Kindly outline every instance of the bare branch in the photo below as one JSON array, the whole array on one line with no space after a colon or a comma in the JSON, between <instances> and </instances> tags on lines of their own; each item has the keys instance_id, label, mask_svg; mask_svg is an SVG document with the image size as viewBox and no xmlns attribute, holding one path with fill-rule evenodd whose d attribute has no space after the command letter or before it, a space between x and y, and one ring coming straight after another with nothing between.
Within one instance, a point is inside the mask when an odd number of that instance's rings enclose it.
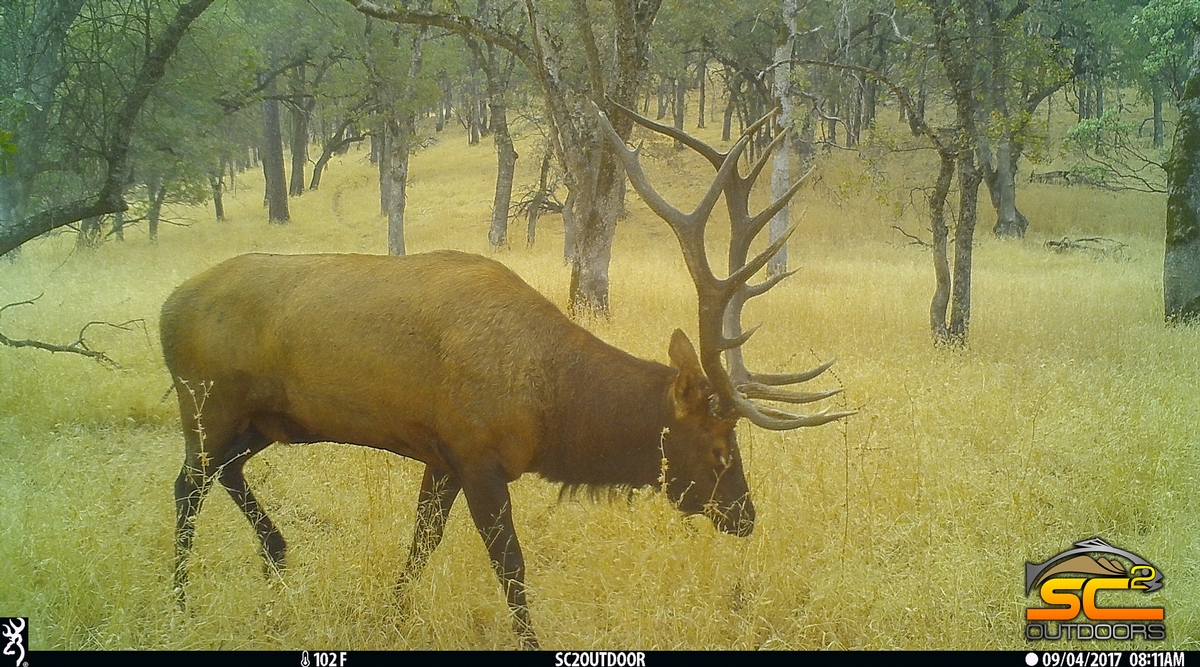
<instances>
[{"instance_id":1,"label":"bare branch","mask_svg":"<svg viewBox=\"0 0 1200 667\"><path fill-rule=\"evenodd\" d=\"M402 9L385 6L365 0L345 0L362 14L393 23L419 25L442 28L458 34L473 35L507 50L526 65L531 73L541 72L534 50L516 35L504 31L497 27L487 25L473 17L463 14L453 15L409 9Z\"/></svg>"},{"instance_id":2,"label":"bare branch","mask_svg":"<svg viewBox=\"0 0 1200 667\"><path fill-rule=\"evenodd\" d=\"M927 248L931 248L932 244L915 235L909 233L897 225L892 225L891 228L895 230L908 239L909 239L908 245L916 245Z\"/></svg>"},{"instance_id":3,"label":"bare branch","mask_svg":"<svg viewBox=\"0 0 1200 667\"><path fill-rule=\"evenodd\" d=\"M147 98L164 75L166 66L192 22L211 4L214 0L192 0L180 6L172 20L158 37L111 124L112 130L104 146L107 169L104 182L94 194L64 205L46 209L21 220L0 225L0 256L30 240L47 232L87 218L126 210L128 206L123 198L131 138L137 118Z\"/></svg>"},{"instance_id":4,"label":"bare branch","mask_svg":"<svg viewBox=\"0 0 1200 667\"><path fill-rule=\"evenodd\" d=\"M77 339L72 343L65 345L50 343L34 339L12 339L0 332L0 344L17 348L29 347L48 351L52 353L60 352L78 354L95 360L111 368L120 368L119 364L102 352L91 349L85 339L86 330L94 325L106 326L126 331L131 331L130 325L139 324L144 328L144 319L135 319L118 324L102 321L90 321L80 329ZM12 307L24 305L32 305L44 295L40 295L32 299L10 303L0 307L0 313Z\"/></svg>"}]
</instances>

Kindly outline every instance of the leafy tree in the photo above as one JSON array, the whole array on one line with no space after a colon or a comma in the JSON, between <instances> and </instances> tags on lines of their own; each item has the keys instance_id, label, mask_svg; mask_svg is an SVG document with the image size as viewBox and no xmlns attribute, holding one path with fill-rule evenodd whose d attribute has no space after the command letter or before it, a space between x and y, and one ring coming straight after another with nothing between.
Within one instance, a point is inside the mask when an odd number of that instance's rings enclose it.
<instances>
[{"instance_id":1,"label":"leafy tree","mask_svg":"<svg viewBox=\"0 0 1200 667\"><path fill-rule=\"evenodd\" d=\"M1166 141L1163 114L1164 90L1169 92L1172 100L1177 101L1182 99L1188 75L1194 68L1193 42L1195 37L1194 27L1200 17L1200 3L1195 0L1152 0L1131 19L1133 29L1129 43L1132 64L1140 66L1143 76L1137 78L1139 85L1148 92L1153 104L1153 147L1162 147Z\"/></svg>"},{"instance_id":2,"label":"leafy tree","mask_svg":"<svg viewBox=\"0 0 1200 667\"><path fill-rule=\"evenodd\" d=\"M394 23L435 27L484 40L510 52L531 73L541 89L554 133L554 149L564 167L568 196L564 209L572 274L568 306L573 313L608 314L608 272L623 177L616 158L599 129L592 104L608 107L609 99L630 107L636 102L637 88L646 70L650 34L662 0L610 0L611 13L594 15L586 0L573 0L566 6L526 1L526 32L514 32L506 26L460 13L452 3L419 9L393 8L364 0L346 0L362 13ZM615 116L617 133L628 138L632 122Z\"/></svg>"},{"instance_id":3,"label":"leafy tree","mask_svg":"<svg viewBox=\"0 0 1200 667\"><path fill-rule=\"evenodd\" d=\"M1166 168L1167 180L1166 243L1164 267L1164 312L1167 322L1195 321L1200 315L1200 201L1196 195L1200 190L1200 39L1194 39L1200 27L1193 12L1189 29L1195 42L1190 74L1179 102L1180 115Z\"/></svg>"},{"instance_id":4,"label":"leafy tree","mask_svg":"<svg viewBox=\"0 0 1200 667\"><path fill-rule=\"evenodd\" d=\"M130 150L135 123L145 103L166 72L167 64L189 27L213 0L190 0L173 9L165 3L72 0L68 2L8 2L0 11L0 49L3 61L14 66L0 69L0 112L7 143L17 148L7 152L10 166L0 178L0 255L47 231L125 209L124 192L129 171ZM112 30L141 35L141 47L129 57L118 57L127 40L105 40ZM87 77L88 68L71 66L101 63L122 85L113 87L111 77Z\"/></svg>"}]
</instances>

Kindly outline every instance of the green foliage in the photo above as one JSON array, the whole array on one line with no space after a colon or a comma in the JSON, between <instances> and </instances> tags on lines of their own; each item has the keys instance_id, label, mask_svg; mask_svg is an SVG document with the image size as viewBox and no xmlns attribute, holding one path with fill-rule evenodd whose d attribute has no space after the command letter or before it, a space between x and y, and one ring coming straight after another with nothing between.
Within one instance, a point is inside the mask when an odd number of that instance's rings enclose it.
<instances>
[{"instance_id":1,"label":"green foliage","mask_svg":"<svg viewBox=\"0 0 1200 667\"><path fill-rule=\"evenodd\" d=\"M1092 181L1114 189L1154 192L1165 192L1165 167L1168 150L1154 148L1138 137L1136 124L1124 121L1119 110L1108 110L1102 117L1082 120L1069 130L1063 142L1064 148L1078 158L1073 171Z\"/></svg>"},{"instance_id":2,"label":"green foliage","mask_svg":"<svg viewBox=\"0 0 1200 667\"><path fill-rule=\"evenodd\" d=\"M1131 21L1134 36L1142 46L1141 69L1147 77L1159 79L1168 85L1177 100L1183 96L1183 85L1189 73L1195 66L1193 44L1200 26L1200 0L1151 0Z\"/></svg>"},{"instance_id":3,"label":"green foliage","mask_svg":"<svg viewBox=\"0 0 1200 667\"><path fill-rule=\"evenodd\" d=\"M0 126L9 128L13 128L25 121L29 114L42 111L42 107L34 96L28 89L19 87L13 90L8 96L0 99ZM13 131L9 131L10 137Z\"/></svg>"}]
</instances>

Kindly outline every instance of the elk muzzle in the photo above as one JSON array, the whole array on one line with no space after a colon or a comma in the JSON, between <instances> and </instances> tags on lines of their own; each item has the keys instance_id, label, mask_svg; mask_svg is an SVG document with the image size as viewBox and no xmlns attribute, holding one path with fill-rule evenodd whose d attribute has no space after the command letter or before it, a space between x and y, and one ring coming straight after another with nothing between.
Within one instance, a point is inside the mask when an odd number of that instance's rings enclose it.
<instances>
[{"instance_id":1,"label":"elk muzzle","mask_svg":"<svg viewBox=\"0 0 1200 667\"><path fill-rule=\"evenodd\" d=\"M719 530L724 533L741 537L747 537L753 532L755 520L755 508L748 493L725 506L712 504L706 508L705 513Z\"/></svg>"}]
</instances>

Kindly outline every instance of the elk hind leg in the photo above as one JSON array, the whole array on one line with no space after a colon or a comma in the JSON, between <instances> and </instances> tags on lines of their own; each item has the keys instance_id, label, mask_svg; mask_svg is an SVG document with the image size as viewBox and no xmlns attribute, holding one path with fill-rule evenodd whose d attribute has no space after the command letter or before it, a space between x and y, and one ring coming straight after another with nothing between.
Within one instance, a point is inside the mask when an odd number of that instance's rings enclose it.
<instances>
[{"instance_id":1,"label":"elk hind leg","mask_svg":"<svg viewBox=\"0 0 1200 667\"><path fill-rule=\"evenodd\" d=\"M427 465L425 469L421 488L419 493L413 539L405 568L396 587L397 593L402 593L418 578L428 562L430 556L441 542L446 524L452 507L462 487L455 478L450 474Z\"/></svg>"},{"instance_id":2,"label":"elk hind leg","mask_svg":"<svg viewBox=\"0 0 1200 667\"><path fill-rule=\"evenodd\" d=\"M185 458L180 472L175 482L176 530L175 588L180 606L185 607L185 589L188 577L187 563L194 539L196 518L217 472L217 463L225 454L232 434L226 421L212 418L201 428L199 415L189 409L183 389L176 388L180 395L181 413L185 444ZM223 414L218 410L214 410L209 414L216 415Z\"/></svg>"},{"instance_id":3,"label":"elk hind leg","mask_svg":"<svg viewBox=\"0 0 1200 667\"><path fill-rule=\"evenodd\" d=\"M271 444L270 440L254 427L250 426L243 432L235 436L227 450L227 455L219 467L219 478L221 483L244 514L257 534L265 560L265 573L269 574L275 570L281 569L285 566L286 543L281 533L262 509L253 493L248 487L243 470L245 464L248 459Z\"/></svg>"},{"instance_id":4,"label":"elk hind leg","mask_svg":"<svg viewBox=\"0 0 1200 667\"><path fill-rule=\"evenodd\" d=\"M180 607L186 606L185 589L187 581L187 561L194 538L196 517L213 479L212 471L202 457L188 456L185 461L175 483L175 494L177 521L176 532L175 589Z\"/></svg>"}]
</instances>

